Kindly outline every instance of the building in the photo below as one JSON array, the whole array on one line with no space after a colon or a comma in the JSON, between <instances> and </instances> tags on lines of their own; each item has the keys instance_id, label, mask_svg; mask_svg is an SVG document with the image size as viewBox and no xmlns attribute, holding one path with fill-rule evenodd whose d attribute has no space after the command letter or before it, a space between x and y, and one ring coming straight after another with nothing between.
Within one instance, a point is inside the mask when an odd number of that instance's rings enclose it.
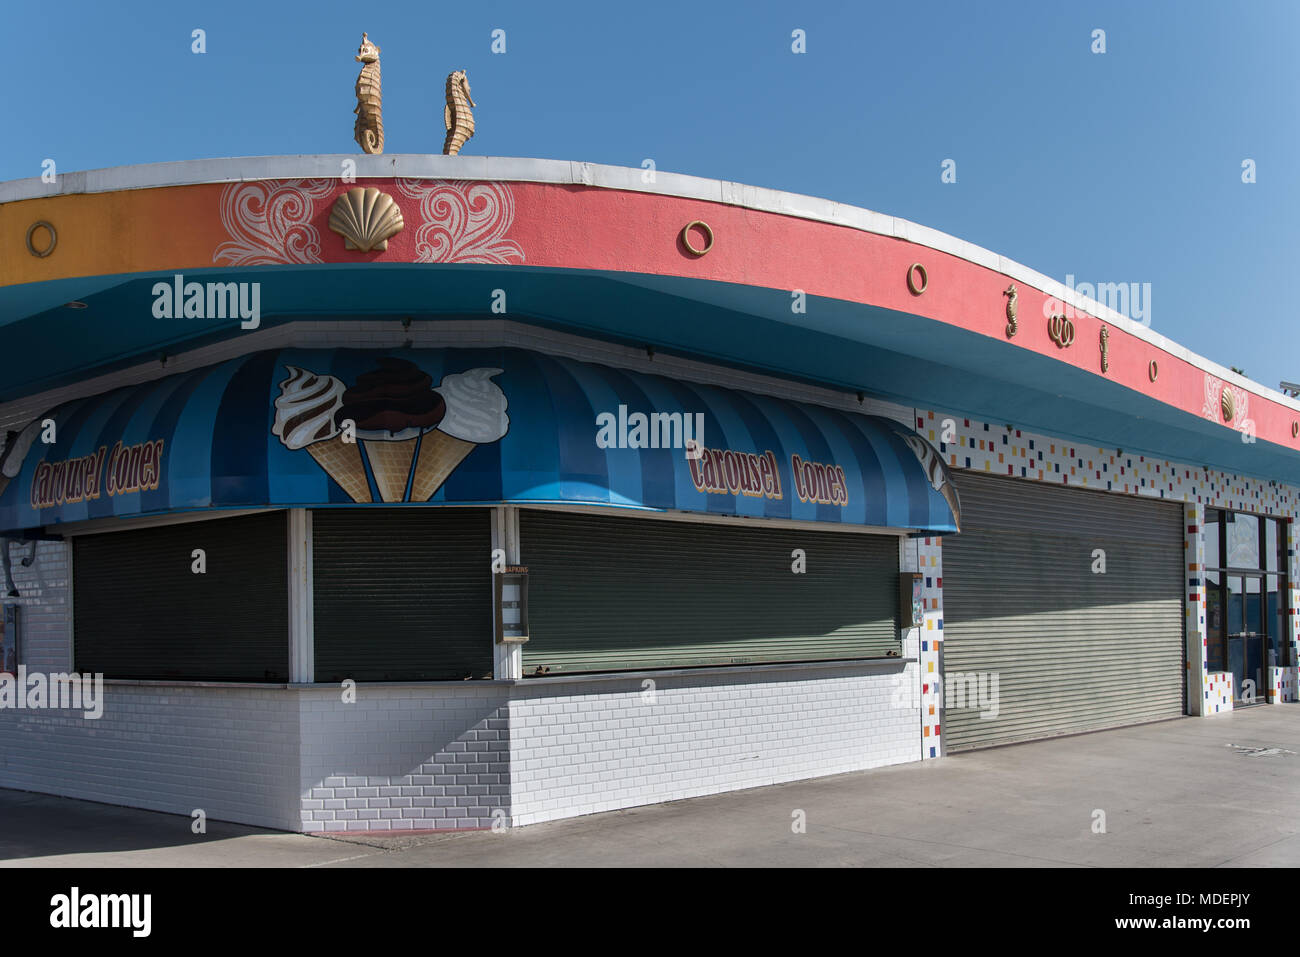
<instances>
[{"instance_id":1,"label":"building","mask_svg":"<svg viewBox=\"0 0 1300 957\"><path fill-rule=\"evenodd\" d=\"M0 679L0 785L299 831L388 830L512 825L941 756L948 752L1296 699L1300 402L1249 381L1025 267L928 228L834 202L694 177L553 161L462 156L323 156L198 160L0 183L0 519L16 595L5 598L5 679ZM67 699L70 672L105 677L94 710Z\"/></svg>"}]
</instances>

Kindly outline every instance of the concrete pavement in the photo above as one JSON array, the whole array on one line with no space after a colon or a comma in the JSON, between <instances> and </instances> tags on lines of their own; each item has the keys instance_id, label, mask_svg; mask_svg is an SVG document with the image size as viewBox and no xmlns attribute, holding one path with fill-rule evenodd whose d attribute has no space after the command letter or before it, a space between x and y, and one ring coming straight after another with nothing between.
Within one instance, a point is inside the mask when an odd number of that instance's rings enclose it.
<instances>
[{"instance_id":1,"label":"concrete pavement","mask_svg":"<svg viewBox=\"0 0 1300 957\"><path fill-rule=\"evenodd\" d=\"M0 867L127 867L766 866L1073 866L1227 867L1300 866L1300 705L1278 705L964 754L937 760L608 813L493 833L326 838L268 831L209 820L207 835L192 835L188 818L13 791L0 791ZM1093 833L1098 810L1104 813L1105 833ZM798 811L806 820L806 832L795 833Z\"/></svg>"}]
</instances>

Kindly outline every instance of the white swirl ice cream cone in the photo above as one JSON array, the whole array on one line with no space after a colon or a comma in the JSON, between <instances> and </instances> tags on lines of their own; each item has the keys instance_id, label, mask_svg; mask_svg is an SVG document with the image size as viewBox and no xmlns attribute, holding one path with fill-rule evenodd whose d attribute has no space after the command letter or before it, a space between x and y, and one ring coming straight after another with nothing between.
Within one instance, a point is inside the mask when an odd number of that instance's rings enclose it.
<instances>
[{"instance_id":1,"label":"white swirl ice cream cone","mask_svg":"<svg viewBox=\"0 0 1300 957\"><path fill-rule=\"evenodd\" d=\"M469 453L480 444L498 441L508 432L507 400L501 388L489 380L504 370L493 368L476 368L463 373L445 376L435 391L441 395L446 404L445 415L437 427L425 433L422 438L412 484L411 501L428 501Z\"/></svg>"},{"instance_id":2,"label":"white swirl ice cream cone","mask_svg":"<svg viewBox=\"0 0 1300 957\"><path fill-rule=\"evenodd\" d=\"M281 395L275 400L276 416L272 431L288 449L295 450L305 448L334 481L357 503L371 503L372 499L358 443L345 441L334 420L344 392L343 382L332 376L319 375L297 367L286 366L290 376L280 383Z\"/></svg>"}]
</instances>

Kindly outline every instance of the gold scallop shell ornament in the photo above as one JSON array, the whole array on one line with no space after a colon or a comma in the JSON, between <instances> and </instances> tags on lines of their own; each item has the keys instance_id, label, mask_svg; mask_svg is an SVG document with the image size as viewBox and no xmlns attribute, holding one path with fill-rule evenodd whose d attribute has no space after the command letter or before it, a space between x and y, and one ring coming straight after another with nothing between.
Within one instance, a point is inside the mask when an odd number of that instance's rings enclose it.
<instances>
[{"instance_id":1,"label":"gold scallop shell ornament","mask_svg":"<svg viewBox=\"0 0 1300 957\"><path fill-rule=\"evenodd\" d=\"M344 237L346 249L364 252L386 250L389 239L404 229L404 221L400 208L391 196L374 187L355 187L339 197L333 205L328 224L330 229Z\"/></svg>"},{"instance_id":2,"label":"gold scallop shell ornament","mask_svg":"<svg viewBox=\"0 0 1300 957\"><path fill-rule=\"evenodd\" d=\"M1230 389L1224 388L1221 394L1221 409L1224 420L1227 423L1232 422L1235 412L1235 399Z\"/></svg>"}]
</instances>

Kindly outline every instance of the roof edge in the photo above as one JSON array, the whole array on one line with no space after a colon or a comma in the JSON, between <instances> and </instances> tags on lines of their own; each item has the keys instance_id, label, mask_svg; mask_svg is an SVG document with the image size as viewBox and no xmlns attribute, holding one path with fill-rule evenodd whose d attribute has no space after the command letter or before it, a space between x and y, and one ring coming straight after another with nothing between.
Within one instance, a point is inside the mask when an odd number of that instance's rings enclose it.
<instances>
[{"instance_id":1,"label":"roof edge","mask_svg":"<svg viewBox=\"0 0 1300 957\"><path fill-rule=\"evenodd\" d=\"M1078 295L1074 289L1015 261L935 229L867 209L808 195L664 171L550 159L424 154L305 154L278 156L210 158L124 166L58 174L54 184L37 177L0 182L0 204L65 195L259 180L344 177L345 161L353 162L357 178L457 179L546 183L639 192L718 203L837 225L912 242L998 272L1114 326L1210 374L1299 412L1300 401L1238 374L1094 300Z\"/></svg>"}]
</instances>

